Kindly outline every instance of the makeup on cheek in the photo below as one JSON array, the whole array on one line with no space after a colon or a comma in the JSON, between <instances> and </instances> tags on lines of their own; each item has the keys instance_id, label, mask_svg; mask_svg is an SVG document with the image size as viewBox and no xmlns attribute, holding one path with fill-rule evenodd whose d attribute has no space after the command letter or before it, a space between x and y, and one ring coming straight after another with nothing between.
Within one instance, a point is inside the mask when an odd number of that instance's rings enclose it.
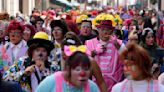
<instances>
[{"instance_id":1,"label":"makeup on cheek","mask_svg":"<svg viewBox=\"0 0 164 92\"><path fill-rule=\"evenodd\" d=\"M131 68L132 71L135 72L137 70L136 67L137 66L132 65Z\"/></svg>"}]
</instances>

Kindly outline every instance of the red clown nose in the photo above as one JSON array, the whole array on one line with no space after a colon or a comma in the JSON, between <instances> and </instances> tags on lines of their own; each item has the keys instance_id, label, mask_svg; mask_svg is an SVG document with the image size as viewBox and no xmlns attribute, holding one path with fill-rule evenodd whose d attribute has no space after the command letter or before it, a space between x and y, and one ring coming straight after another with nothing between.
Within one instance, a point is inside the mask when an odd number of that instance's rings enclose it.
<instances>
[{"instance_id":1,"label":"red clown nose","mask_svg":"<svg viewBox=\"0 0 164 92\"><path fill-rule=\"evenodd\" d=\"M81 77L85 77L86 76L86 72L85 71L81 71L80 74Z\"/></svg>"}]
</instances>

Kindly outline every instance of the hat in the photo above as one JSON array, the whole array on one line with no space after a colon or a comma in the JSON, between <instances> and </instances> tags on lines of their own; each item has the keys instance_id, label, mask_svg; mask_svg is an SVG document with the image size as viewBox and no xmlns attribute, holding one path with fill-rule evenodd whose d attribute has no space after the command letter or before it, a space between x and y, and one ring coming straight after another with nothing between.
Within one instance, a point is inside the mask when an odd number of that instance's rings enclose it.
<instances>
[{"instance_id":1,"label":"hat","mask_svg":"<svg viewBox=\"0 0 164 92\"><path fill-rule=\"evenodd\" d=\"M112 21L110 20L102 20L99 25L96 25L97 28L108 28L113 30L114 28L112 25Z\"/></svg>"},{"instance_id":2,"label":"hat","mask_svg":"<svg viewBox=\"0 0 164 92\"><path fill-rule=\"evenodd\" d=\"M33 44L39 44L38 47L41 46L39 47L44 47L48 50L46 51L50 51L53 50L54 46L54 45L50 40L49 42L48 35L48 34L44 32L38 32L34 35L33 39L29 40L27 43L27 44L29 47Z\"/></svg>"}]
</instances>

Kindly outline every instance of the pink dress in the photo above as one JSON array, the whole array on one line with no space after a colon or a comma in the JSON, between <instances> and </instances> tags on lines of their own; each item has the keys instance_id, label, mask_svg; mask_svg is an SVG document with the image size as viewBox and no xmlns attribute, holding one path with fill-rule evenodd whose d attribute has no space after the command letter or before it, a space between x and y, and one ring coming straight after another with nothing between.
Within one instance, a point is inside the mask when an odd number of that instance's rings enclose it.
<instances>
[{"instance_id":1,"label":"pink dress","mask_svg":"<svg viewBox=\"0 0 164 92\"><path fill-rule=\"evenodd\" d=\"M120 64L118 56L119 56L118 51L115 47L113 42L111 41L109 41L106 48L107 48L105 52L101 54L95 56L95 59L100 68L104 79L108 88L108 92L112 92L111 91L112 86L121 80L122 76L122 64ZM90 40L87 40L85 44L86 44L87 48L91 51L95 50L96 46L97 46L101 43L100 42L97 38L94 38Z\"/></svg>"}]
</instances>

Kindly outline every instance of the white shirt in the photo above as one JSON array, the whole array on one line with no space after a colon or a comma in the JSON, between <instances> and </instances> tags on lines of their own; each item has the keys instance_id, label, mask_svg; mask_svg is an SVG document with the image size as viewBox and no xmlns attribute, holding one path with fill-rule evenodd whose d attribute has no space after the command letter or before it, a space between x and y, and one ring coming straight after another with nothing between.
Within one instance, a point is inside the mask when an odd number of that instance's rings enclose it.
<instances>
[{"instance_id":1,"label":"white shirt","mask_svg":"<svg viewBox=\"0 0 164 92\"><path fill-rule=\"evenodd\" d=\"M10 42L10 45L12 49L12 54L15 60L16 58L17 60L18 54L19 52L20 54L20 52L22 48L22 47L26 45L26 43L23 39L19 44L16 45Z\"/></svg>"},{"instance_id":2,"label":"white shirt","mask_svg":"<svg viewBox=\"0 0 164 92\"><path fill-rule=\"evenodd\" d=\"M131 80L133 92L147 92L148 85L148 81L144 80L140 81L137 81ZM121 91L122 85L125 83L123 82L119 82L121 83L116 83L118 84L114 85L111 92L123 92ZM164 92L164 85L163 85L159 82L158 81L159 88L159 92ZM127 85L131 84L130 83L130 82L129 80Z\"/></svg>"}]
</instances>

